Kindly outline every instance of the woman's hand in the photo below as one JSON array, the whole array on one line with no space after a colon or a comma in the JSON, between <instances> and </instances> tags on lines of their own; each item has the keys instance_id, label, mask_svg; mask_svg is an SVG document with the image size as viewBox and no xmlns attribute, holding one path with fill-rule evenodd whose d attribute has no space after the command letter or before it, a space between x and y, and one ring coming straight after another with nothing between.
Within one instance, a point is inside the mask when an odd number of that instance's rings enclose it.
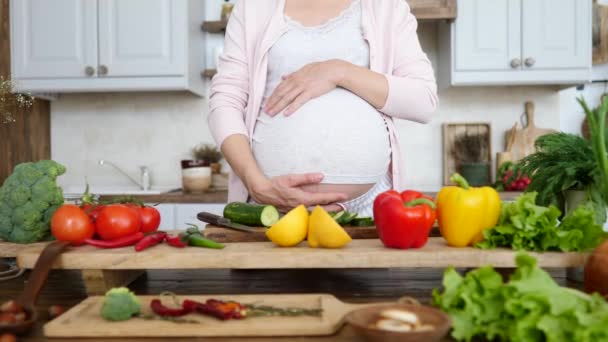
<instances>
[{"instance_id":1,"label":"woman's hand","mask_svg":"<svg viewBox=\"0 0 608 342\"><path fill-rule=\"evenodd\" d=\"M280 211L288 211L299 205L303 204L307 207L318 205L330 205L337 202L345 201L347 198L347 194L335 193L315 193L302 190L301 186L320 183L323 178L323 174L316 174L297 174L280 176L259 181L252 185L249 190L250 195L257 203L270 204L275 205Z\"/></svg>"},{"instance_id":2,"label":"woman's hand","mask_svg":"<svg viewBox=\"0 0 608 342\"><path fill-rule=\"evenodd\" d=\"M284 115L288 116L295 112L304 104L311 99L324 95L337 87L343 75L343 67L347 62L339 60L330 60L326 61L308 64L297 71L289 75L283 76L283 80L277 87L269 98L265 110L268 115L273 116L285 110Z\"/></svg>"}]
</instances>

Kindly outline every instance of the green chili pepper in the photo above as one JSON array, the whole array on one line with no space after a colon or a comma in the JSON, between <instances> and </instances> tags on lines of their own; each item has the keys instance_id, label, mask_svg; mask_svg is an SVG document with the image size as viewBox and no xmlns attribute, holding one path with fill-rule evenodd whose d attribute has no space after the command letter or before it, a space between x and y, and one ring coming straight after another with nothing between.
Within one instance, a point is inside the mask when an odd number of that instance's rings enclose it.
<instances>
[{"instance_id":1,"label":"green chili pepper","mask_svg":"<svg viewBox=\"0 0 608 342\"><path fill-rule=\"evenodd\" d=\"M199 233L195 233L197 234L190 234L188 238L189 238L189 245L192 246L208 248L215 249L222 249L225 247L224 245L211 240L204 237Z\"/></svg>"}]
</instances>

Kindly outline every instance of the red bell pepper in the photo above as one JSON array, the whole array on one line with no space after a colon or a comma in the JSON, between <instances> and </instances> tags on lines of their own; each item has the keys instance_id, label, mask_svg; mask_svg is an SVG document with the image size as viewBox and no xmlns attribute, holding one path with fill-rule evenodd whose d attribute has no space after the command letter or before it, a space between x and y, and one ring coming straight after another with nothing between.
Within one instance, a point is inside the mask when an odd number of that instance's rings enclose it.
<instances>
[{"instance_id":1,"label":"red bell pepper","mask_svg":"<svg viewBox=\"0 0 608 342\"><path fill-rule=\"evenodd\" d=\"M412 248L419 248L425 245L436 218L435 205L432 199L419 192L410 190L405 191L400 194L397 191L391 190L380 194L375 198L373 208L374 218L378 235L385 246L389 248L407 249Z\"/></svg>"}]
</instances>

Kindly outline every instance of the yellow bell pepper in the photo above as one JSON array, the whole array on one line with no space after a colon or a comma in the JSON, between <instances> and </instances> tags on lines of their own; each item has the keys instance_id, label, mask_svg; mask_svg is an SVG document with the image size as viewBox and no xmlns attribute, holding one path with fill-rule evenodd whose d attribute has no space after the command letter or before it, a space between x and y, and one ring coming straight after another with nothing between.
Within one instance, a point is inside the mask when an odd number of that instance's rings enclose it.
<instances>
[{"instance_id":1,"label":"yellow bell pepper","mask_svg":"<svg viewBox=\"0 0 608 342\"><path fill-rule=\"evenodd\" d=\"M501 202L500 197L496 190L490 187L485 187L475 188L470 186L464 177L458 174L455 174L449 179L459 186L445 186L439 193L437 197L437 214L439 226L442 235L447 241L448 245L455 247L460 247L471 246L483 240L483 230L496 226L500 213Z\"/></svg>"}]
</instances>

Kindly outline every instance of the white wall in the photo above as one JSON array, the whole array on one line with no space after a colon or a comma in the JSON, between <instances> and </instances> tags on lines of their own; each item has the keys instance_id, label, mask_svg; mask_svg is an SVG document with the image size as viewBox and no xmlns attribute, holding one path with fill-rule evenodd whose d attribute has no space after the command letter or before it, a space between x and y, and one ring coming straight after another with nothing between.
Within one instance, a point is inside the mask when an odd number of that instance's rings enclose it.
<instances>
[{"instance_id":1,"label":"white wall","mask_svg":"<svg viewBox=\"0 0 608 342\"><path fill-rule=\"evenodd\" d=\"M84 184L86 177L91 184L98 186L129 186L128 180L110 169L99 167L96 161L101 158L110 160L122 166L133 175L137 175L139 165L148 165L152 171L153 184L167 188L181 187L178 160L188 156L189 149L199 142L212 142L206 123L207 101L190 95L178 93L139 93L135 94L108 94L62 95L59 100L52 103L52 157L68 167L67 176L62 177L61 182L64 186L75 186ZM445 122L492 122L493 153L504 149L502 136L521 115L525 101L532 100L536 102L537 126L560 129L560 103L565 97L551 87L467 87L444 90L439 93L441 103L437 120L427 126L401 121L396 124L401 138L409 186L424 189L436 189L441 186L442 177L441 124ZM422 44L435 65L437 59L437 32L434 24L424 24L419 28ZM213 46L221 43L221 37L208 37L208 65L213 66ZM219 17L219 2L208 0L208 19Z\"/></svg>"}]
</instances>

